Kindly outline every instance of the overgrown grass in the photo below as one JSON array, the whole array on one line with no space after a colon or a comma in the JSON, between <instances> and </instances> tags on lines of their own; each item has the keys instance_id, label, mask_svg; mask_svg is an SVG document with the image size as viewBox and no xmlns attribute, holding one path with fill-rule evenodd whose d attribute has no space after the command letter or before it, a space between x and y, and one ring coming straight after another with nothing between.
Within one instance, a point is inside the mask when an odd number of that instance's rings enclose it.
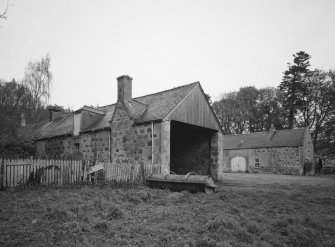
<instances>
[{"instance_id":1,"label":"overgrown grass","mask_svg":"<svg viewBox=\"0 0 335 247\"><path fill-rule=\"evenodd\" d=\"M192 194L188 192L174 192L152 189L142 186L121 185L115 184L102 186L80 185L57 187L33 187L8 190L0 192L0 246L168 246L335 246L335 186L328 184L294 184L280 183L259 185L255 182L246 186L220 186L218 193L211 195L202 193Z\"/></svg>"}]
</instances>

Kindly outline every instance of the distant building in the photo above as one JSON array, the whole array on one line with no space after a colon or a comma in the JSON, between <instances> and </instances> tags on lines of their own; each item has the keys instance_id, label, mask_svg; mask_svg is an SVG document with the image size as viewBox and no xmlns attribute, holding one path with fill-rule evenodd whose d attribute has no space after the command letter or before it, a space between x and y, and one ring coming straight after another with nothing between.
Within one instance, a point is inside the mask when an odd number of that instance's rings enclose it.
<instances>
[{"instance_id":1,"label":"distant building","mask_svg":"<svg viewBox=\"0 0 335 247\"><path fill-rule=\"evenodd\" d=\"M115 104L94 108L85 106L71 113L58 112L51 109L50 121L45 121L25 128L25 134L35 143L37 151L37 157L54 158L58 159L65 158L80 158L111 162L121 164L135 164L148 163L161 164L162 172L174 171L179 174L185 174L192 171L202 175L209 174L216 178L222 175L222 148L223 138L220 125L212 109L207 100L199 82L189 84L164 91L132 99L132 78L128 76L119 76L117 80L118 99Z\"/></svg>"},{"instance_id":2,"label":"distant building","mask_svg":"<svg viewBox=\"0 0 335 247\"><path fill-rule=\"evenodd\" d=\"M238 135L230 135L224 136L223 153L223 171L229 172L269 173L288 174L303 175L303 166L306 159L314 163L314 148L310 132L308 128L303 128L283 130L275 130L272 126L270 130L271 131ZM314 174L314 166L313 169L309 174Z\"/></svg>"}]
</instances>

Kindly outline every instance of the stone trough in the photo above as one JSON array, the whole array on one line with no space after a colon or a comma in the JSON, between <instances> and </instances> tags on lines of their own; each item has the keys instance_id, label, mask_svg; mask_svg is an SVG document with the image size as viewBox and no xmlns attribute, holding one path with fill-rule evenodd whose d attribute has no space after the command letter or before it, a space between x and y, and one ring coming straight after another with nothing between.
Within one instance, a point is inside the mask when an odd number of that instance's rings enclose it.
<instances>
[{"instance_id":1,"label":"stone trough","mask_svg":"<svg viewBox=\"0 0 335 247\"><path fill-rule=\"evenodd\" d=\"M217 191L217 184L216 186L214 180L211 176L199 175L193 172L191 172L185 175L167 174L153 174L149 176L146 180L150 188L169 189L173 191L182 191L186 190L192 192L205 192L206 194L210 194Z\"/></svg>"}]
</instances>

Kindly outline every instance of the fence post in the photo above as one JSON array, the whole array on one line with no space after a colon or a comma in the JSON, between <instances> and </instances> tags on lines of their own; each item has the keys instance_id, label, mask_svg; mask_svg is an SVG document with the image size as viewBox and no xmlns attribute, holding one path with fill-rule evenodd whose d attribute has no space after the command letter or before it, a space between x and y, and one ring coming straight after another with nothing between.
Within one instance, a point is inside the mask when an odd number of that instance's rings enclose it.
<instances>
[{"instance_id":1,"label":"fence post","mask_svg":"<svg viewBox=\"0 0 335 247\"><path fill-rule=\"evenodd\" d=\"M140 162L141 172L141 179L143 184L145 184L145 176L144 163L142 162Z\"/></svg>"},{"instance_id":2,"label":"fence post","mask_svg":"<svg viewBox=\"0 0 335 247\"><path fill-rule=\"evenodd\" d=\"M0 187L1 189L5 187L5 169L4 158L1 159L0 170Z\"/></svg>"}]
</instances>

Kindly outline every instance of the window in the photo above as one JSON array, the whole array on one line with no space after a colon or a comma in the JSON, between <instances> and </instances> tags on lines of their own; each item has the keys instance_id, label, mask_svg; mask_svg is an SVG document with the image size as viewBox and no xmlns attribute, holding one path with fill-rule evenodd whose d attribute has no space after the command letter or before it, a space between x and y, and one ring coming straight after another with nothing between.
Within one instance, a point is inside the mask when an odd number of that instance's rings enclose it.
<instances>
[{"instance_id":1,"label":"window","mask_svg":"<svg viewBox=\"0 0 335 247\"><path fill-rule=\"evenodd\" d=\"M254 167L256 168L260 167L259 158L255 158L255 162Z\"/></svg>"},{"instance_id":2,"label":"window","mask_svg":"<svg viewBox=\"0 0 335 247\"><path fill-rule=\"evenodd\" d=\"M75 145L75 151L79 151L79 148L80 144L78 143L73 144Z\"/></svg>"}]
</instances>

